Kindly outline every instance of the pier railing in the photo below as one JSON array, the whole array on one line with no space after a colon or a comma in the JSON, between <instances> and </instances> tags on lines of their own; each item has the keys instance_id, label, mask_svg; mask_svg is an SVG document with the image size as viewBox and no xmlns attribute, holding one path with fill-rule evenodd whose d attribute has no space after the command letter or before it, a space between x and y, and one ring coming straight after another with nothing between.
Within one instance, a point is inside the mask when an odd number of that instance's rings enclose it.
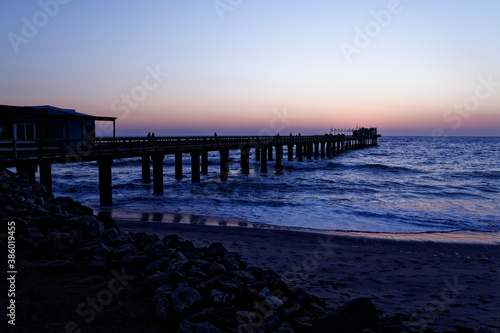
<instances>
[{"instance_id":1,"label":"pier railing","mask_svg":"<svg viewBox=\"0 0 500 333\"><path fill-rule=\"evenodd\" d=\"M253 136L157 137L135 137L52 140L0 140L0 166L17 168L18 172L23 173L30 179L35 179L35 174L40 168L40 182L48 188L52 189L52 176L51 165L55 163L74 163L86 161L97 161L99 172L99 185L101 204L106 206L112 204L111 170L114 159L133 157L142 157L142 183L151 182L151 163L153 171L153 194L163 194L164 189L163 176L163 162L165 155L175 154L175 177L180 180L183 176L183 154L187 153L191 154L191 179L194 184L201 181L200 174L208 174L208 151L218 151L220 155L220 178L223 182L229 178L229 150L240 150L241 174L250 174L250 150L255 149L255 160L260 162L260 171L265 174L268 169L268 161L275 161L274 167L278 170L283 168L284 146L287 146L287 159L291 162L296 158L299 162L306 159L331 157L344 151L377 145L378 134L370 131L359 131L360 135L331 134L307 136Z\"/></svg>"},{"instance_id":2,"label":"pier railing","mask_svg":"<svg viewBox=\"0 0 500 333\"><path fill-rule=\"evenodd\" d=\"M96 138L92 140L71 139L61 140L47 140L43 139L35 140L0 140L0 164L20 160L36 158L60 158L64 156L83 156L85 160L92 160L104 154L133 155L144 153L162 151L169 153L177 151L187 151L196 149L217 150L224 148L235 149L245 147L257 147L261 145L290 145L356 139L352 136L326 134L328 135L298 136L223 136L216 137L212 136L155 137L149 138L140 137Z\"/></svg>"}]
</instances>

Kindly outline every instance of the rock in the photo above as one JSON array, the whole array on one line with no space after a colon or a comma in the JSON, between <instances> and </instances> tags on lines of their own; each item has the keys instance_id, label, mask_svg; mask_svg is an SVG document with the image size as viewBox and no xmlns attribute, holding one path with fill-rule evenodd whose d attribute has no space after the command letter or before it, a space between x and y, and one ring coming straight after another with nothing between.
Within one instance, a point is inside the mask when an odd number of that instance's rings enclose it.
<instances>
[{"instance_id":1,"label":"rock","mask_svg":"<svg viewBox=\"0 0 500 333\"><path fill-rule=\"evenodd\" d=\"M202 296L198 292L197 290L189 287L179 287L173 292L171 297L174 310L178 315L183 315L188 313L192 311L196 304L202 300Z\"/></svg>"},{"instance_id":2,"label":"rock","mask_svg":"<svg viewBox=\"0 0 500 333\"><path fill-rule=\"evenodd\" d=\"M154 296L152 301L155 307L155 312L159 319L168 324L172 324L177 320L174 311L170 298L165 293L161 293Z\"/></svg>"},{"instance_id":3,"label":"rock","mask_svg":"<svg viewBox=\"0 0 500 333\"><path fill-rule=\"evenodd\" d=\"M347 332L356 332L361 331L364 329L370 329L374 331L378 331L379 325L379 318L375 307L371 301L365 298L357 298L333 312L320 317L314 322L314 331L319 333L324 332L334 333Z\"/></svg>"},{"instance_id":4,"label":"rock","mask_svg":"<svg viewBox=\"0 0 500 333\"><path fill-rule=\"evenodd\" d=\"M238 270L240 269L241 261L241 257L237 255L231 253L231 255L226 255L223 259L223 263L227 270Z\"/></svg>"},{"instance_id":5,"label":"rock","mask_svg":"<svg viewBox=\"0 0 500 333\"><path fill-rule=\"evenodd\" d=\"M236 312L236 319L239 325L243 325L256 323L257 321L257 317L256 313L257 312L240 310Z\"/></svg>"},{"instance_id":6,"label":"rock","mask_svg":"<svg viewBox=\"0 0 500 333\"><path fill-rule=\"evenodd\" d=\"M222 257L228 252L223 245L219 242L215 242L213 243L212 243L208 246L207 255L215 257Z\"/></svg>"},{"instance_id":7,"label":"rock","mask_svg":"<svg viewBox=\"0 0 500 333\"><path fill-rule=\"evenodd\" d=\"M150 263L150 259L152 259L147 255L127 255L122 258L122 265L126 266L130 271L137 272L141 272L143 271L145 266Z\"/></svg>"},{"instance_id":8,"label":"rock","mask_svg":"<svg viewBox=\"0 0 500 333\"><path fill-rule=\"evenodd\" d=\"M209 308L203 309L186 318L188 320L191 322L195 323L207 321L213 323L217 322L218 320L218 313L215 308L211 307Z\"/></svg>"},{"instance_id":9,"label":"rock","mask_svg":"<svg viewBox=\"0 0 500 333\"><path fill-rule=\"evenodd\" d=\"M173 255L173 256L168 265L167 270L168 271L184 271L189 261L186 257L182 252L176 251Z\"/></svg>"},{"instance_id":10,"label":"rock","mask_svg":"<svg viewBox=\"0 0 500 333\"><path fill-rule=\"evenodd\" d=\"M281 321L276 311L268 311L264 316L262 327L266 332L270 332L275 329L276 329L281 325Z\"/></svg>"},{"instance_id":11,"label":"rock","mask_svg":"<svg viewBox=\"0 0 500 333\"><path fill-rule=\"evenodd\" d=\"M210 323L208 322L193 323L187 320L183 320L179 325L178 328L177 333L221 333L221 330L216 327Z\"/></svg>"},{"instance_id":12,"label":"rock","mask_svg":"<svg viewBox=\"0 0 500 333\"><path fill-rule=\"evenodd\" d=\"M114 249L113 254L114 257L123 257L126 253L135 254L136 254L140 251L132 244L130 243L126 243Z\"/></svg>"},{"instance_id":13,"label":"rock","mask_svg":"<svg viewBox=\"0 0 500 333\"><path fill-rule=\"evenodd\" d=\"M289 326L285 326L283 323L279 328L274 331L273 333L295 333L295 329L294 331L293 328Z\"/></svg>"},{"instance_id":14,"label":"rock","mask_svg":"<svg viewBox=\"0 0 500 333\"><path fill-rule=\"evenodd\" d=\"M278 297L274 296L269 296L265 298L265 300L269 305L275 309L277 309L281 307L284 303Z\"/></svg>"},{"instance_id":15,"label":"rock","mask_svg":"<svg viewBox=\"0 0 500 333\"><path fill-rule=\"evenodd\" d=\"M119 229L116 223L112 217L107 213L103 212L99 212L97 216L97 219L102 222L103 225L105 229L115 228L116 230L120 230Z\"/></svg>"},{"instance_id":16,"label":"rock","mask_svg":"<svg viewBox=\"0 0 500 333\"><path fill-rule=\"evenodd\" d=\"M107 262L101 258L98 257L93 259L88 263L88 267L96 271L103 272L107 270L108 266Z\"/></svg>"},{"instance_id":17,"label":"rock","mask_svg":"<svg viewBox=\"0 0 500 333\"><path fill-rule=\"evenodd\" d=\"M94 255L106 256L107 257L111 256L114 250L114 248L107 245L101 242L101 243L98 244L94 251Z\"/></svg>"},{"instance_id":18,"label":"rock","mask_svg":"<svg viewBox=\"0 0 500 333\"><path fill-rule=\"evenodd\" d=\"M159 287L158 287L156 291L157 293L161 293L167 295L171 295L175 289L172 285L163 285Z\"/></svg>"},{"instance_id":19,"label":"rock","mask_svg":"<svg viewBox=\"0 0 500 333\"><path fill-rule=\"evenodd\" d=\"M187 274L185 272L181 271L171 271L166 274L168 274L169 282L172 283L177 284L181 282L186 281Z\"/></svg>"},{"instance_id":20,"label":"rock","mask_svg":"<svg viewBox=\"0 0 500 333\"><path fill-rule=\"evenodd\" d=\"M83 227L83 230L88 233L91 237L95 238L99 238L104 234L105 230L104 226L101 221L99 221L95 216L85 215L87 216L83 216L79 219L85 221L85 223Z\"/></svg>"},{"instance_id":21,"label":"rock","mask_svg":"<svg viewBox=\"0 0 500 333\"><path fill-rule=\"evenodd\" d=\"M299 303L295 303L291 308L288 308L283 310L282 315L284 318L288 318L298 313L301 309L302 308L300 304Z\"/></svg>"},{"instance_id":22,"label":"rock","mask_svg":"<svg viewBox=\"0 0 500 333\"><path fill-rule=\"evenodd\" d=\"M56 257L60 258L69 253L74 247L74 239L67 233L52 231L44 234L43 237L37 238L34 243L34 248L42 253L47 255L51 257Z\"/></svg>"},{"instance_id":23,"label":"rock","mask_svg":"<svg viewBox=\"0 0 500 333\"><path fill-rule=\"evenodd\" d=\"M226 268L223 264L218 262L215 262L211 264L208 269L207 272L209 275L209 276L213 277L226 272Z\"/></svg>"},{"instance_id":24,"label":"rock","mask_svg":"<svg viewBox=\"0 0 500 333\"><path fill-rule=\"evenodd\" d=\"M149 290L155 290L159 287L163 285L165 285L169 283L169 277L168 273L163 272L159 272L154 274L147 277L145 278L147 287L148 286Z\"/></svg>"},{"instance_id":25,"label":"rock","mask_svg":"<svg viewBox=\"0 0 500 333\"><path fill-rule=\"evenodd\" d=\"M72 271L76 269L76 266L74 262L69 260L55 260L50 262L45 265L45 268L47 271L55 273Z\"/></svg>"},{"instance_id":26,"label":"rock","mask_svg":"<svg viewBox=\"0 0 500 333\"><path fill-rule=\"evenodd\" d=\"M153 272L160 271L164 270L167 266L170 260L168 258L162 257L148 264L144 269L147 272Z\"/></svg>"},{"instance_id":27,"label":"rock","mask_svg":"<svg viewBox=\"0 0 500 333\"><path fill-rule=\"evenodd\" d=\"M44 232L48 230L53 229L59 228L62 224L62 221L52 216L38 216L40 217L35 217L30 219L28 223L29 223L29 225L33 227L37 227L40 231Z\"/></svg>"},{"instance_id":28,"label":"rock","mask_svg":"<svg viewBox=\"0 0 500 333\"><path fill-rule=\"evenodd\" d=\"M271 294L269 288L266 287L264 288L263 289L259 291L259 295L261 298L265 298L271 296Z\"/></svg>"},{"instance_id":29,"label":"rock","mask_svg":"<svg viewBox=\"0 0 500 333\"><path fill-rule=\"evenodd\" d=\"M246 268L245 271L249 273L253 276L254 276L256 280L260 280L258 281L264 280L264 271L262 268L253 266L250 266Z\"/></svg>"},{"instance_id":30,"label":"rock","mask_svg":"<svg viewBox=\"0 0 500 333\"><path fill-rule=\"evenodd\" d=\"M230 295L229 294L219 290L215 289L213 289L210 293L210 298L213 304L218 305L223 305L227 302Z\"/></svg>"},{"instance_id":31,"label":"rock","mask_svg":"<svg viewBox=\"0 0 500 333\"><path fill-rule=\"evenodd\" d=\"M112 245L116 247L119 246L129 243L132 241L130 237L128 235L124 234L119 234L118 236L114 238L111 242Z\"/></svg>"},{"instance_id":32,"label":"rock","mask_svg":"<svg viewBox=\"0 0 500 333\"><path fill-rule=\"evenodd\" d=\"M227 273L228 276L232 276L236 277L241 280L246 282L247 281L255 281L255 277L251 274L245 271L239 270L235 270L237 271L231 271Z\"/></svg>"}]
</instances>

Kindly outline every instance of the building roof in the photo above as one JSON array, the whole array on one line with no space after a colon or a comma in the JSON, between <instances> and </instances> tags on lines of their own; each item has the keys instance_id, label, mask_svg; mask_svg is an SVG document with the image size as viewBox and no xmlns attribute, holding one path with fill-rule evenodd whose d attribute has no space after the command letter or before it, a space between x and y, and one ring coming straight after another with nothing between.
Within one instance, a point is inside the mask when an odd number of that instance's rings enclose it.
<instances>
[{"instance_id":1,"label":"building roof","mask_svg":"<svg viewBox=\"0 0 500 333\"><path fill-rule=\"evenodd\" d=\"M73 119L87 119L101 121L114 121L117 117L112 117L94 116L81 113L77 112L73 109L63 109L48 105L38 106L18 106L0 105L0 112L6 114L30 116L34 116L41 117L39 116L61 117Z\"/></svg>"}]
</instances>

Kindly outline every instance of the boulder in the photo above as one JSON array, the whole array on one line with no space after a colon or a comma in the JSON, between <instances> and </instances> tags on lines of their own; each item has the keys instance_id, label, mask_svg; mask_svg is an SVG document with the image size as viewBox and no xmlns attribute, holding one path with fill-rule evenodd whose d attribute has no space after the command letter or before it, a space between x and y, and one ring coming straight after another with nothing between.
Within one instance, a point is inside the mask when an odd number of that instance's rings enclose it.
<instances>
[{"instance_id":1,"label":"boulder","mask_svg":"<svg viewBox=\"0 0 500 333\"><path fill-rule=\"evenodd\" d=\"M137 254L139 251L133 244L129 243L126 243L114 249L113 254L114 257L122 257L127 253L133 254Z\"/></svg>"},{"instance_id":2,"label":"boulder","mask_svg":"<svg viewBox=\"0 0 500 333\"><path fill-rule=\"evenodd\" d=\"M212 307L208 308L206 308L199 311L193 314L186 318L188 320L191 322L195 323L207 321L213 323L217 322L218 320L218 313L216 309Z\"/></svg>"},{"instance_id":3,"label":"boulder","mask_svg":"<svg viewBox=\"0 0 500 333\"><path fill-rule=\"evenodd\" d=\"M202 300L202 297L197 290L189 287L179 287L172 293L171 298L175 313L182 316L192 311L197 304Z\"/></svg>"},{"instance_id":4,"label":"boulder","mask_svg":"<svg viewBox=\"0 0 500 333\"><path fill-rule=\"evenodd\" d=\"M228 252L223 245L219 242L215 242L213 243L212 243L208 246L207 255L214 257L222 257Z\"/></svg>"},{"instance_id":5,"label":"boulder","mask_svg":"<svg viewBox=\"0 0 500 333\"><path fill-rule=\"evenodd\" d=\"M98 220L95 216L91 215L85 215L80 218L80 220L84 221L83 229L90 237L95 238L99 238L104 234L105 230L104 226L101 221Z\"/></svg>"},{"instance_id":6,"label":"boulder","mask_svg":"<svg viewBox=\"0 0 500 333\"><path fill-rule=\"evenodd\" d=\"M179 325L178 328L177 333L221 333L221 330L216 327L210 323L208 322L193 323L187 320L183 320Z\"/></svg>"},{"instance_id":7,"label":"boulder","mask_svg":"<svg viewBox=\"0 0 500 333\"><path fill-rule=\"evenodd\" d=\"M170 299L166 293L159 293L153 297L153 303L155 307L155 312L158 318L167 324L175 323L177 319Z\"/></svg>"},{"instance_id":8,"label":"boulder","mask_svg":"<svg viewBox=\"0 0 500 333\"><path fill-rule=\"evenodd\" d=\"M177 251L173 254L172 258L169 263L167 269L167 271L184 271L189 261L186 257L182 252Z\"/></svg>"}]
</instances>

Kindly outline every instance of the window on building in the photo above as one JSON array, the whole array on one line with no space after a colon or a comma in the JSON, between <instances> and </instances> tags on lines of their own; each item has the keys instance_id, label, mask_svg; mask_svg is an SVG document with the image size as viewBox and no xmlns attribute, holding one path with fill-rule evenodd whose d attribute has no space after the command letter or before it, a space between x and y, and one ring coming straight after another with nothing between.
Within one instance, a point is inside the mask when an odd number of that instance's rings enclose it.
<instances>
[{"instance_id":1,"label":"window on building","mask_svg":"<svg viewBox=\"0 0 500 333\"><path fill-rule=\"evenodd\" d=\"M14 138L17 140L35 140L36 136L35 124L29 124L21 123L19 124L15 124L14 127Z\"/></svg>"}]
</instances>

